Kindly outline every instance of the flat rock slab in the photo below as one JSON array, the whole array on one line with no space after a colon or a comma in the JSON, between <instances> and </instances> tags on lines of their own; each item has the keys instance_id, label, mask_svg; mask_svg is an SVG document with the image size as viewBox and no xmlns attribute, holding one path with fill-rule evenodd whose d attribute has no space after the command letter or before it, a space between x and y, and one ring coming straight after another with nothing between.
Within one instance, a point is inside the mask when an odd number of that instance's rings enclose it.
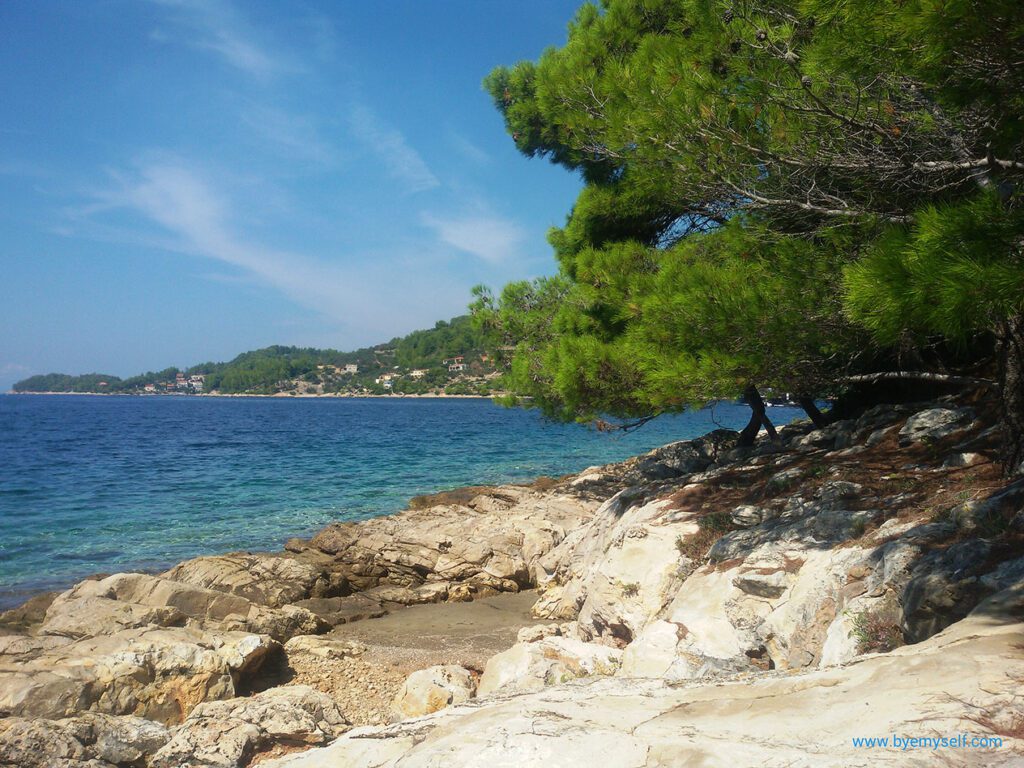
<instances>
[{"instance_id":1,"label":"flat rock slab","mask_svg":"<svg viewBox=\"0 0 1024 768\"><path fill-rule=\"evenodd\" d=\"M294 605L299 608L303 608L320 617L331 625L340 625L385 616L389 610L379 601L361 594L355 594L343 597L323 598L314 598L300 601Z\"/></svg>"},{"instance_id":2,"label":"flat rock slab","mask_svg":"<svg viewBox=\"0 0 1024 768\"><path fill-rule=\"evenodd\" d=\"M471 768L494 765L537 766L605 765L620 768L697 765L707 768L735 768L739 766L790 766L794 768L932 764L935 750L865 749L853 745L853 738L988 733L964 718L983 710L1004 721L1019 714L1019 684L1007 673L1024 662L1023 626L997 602L983 605L969 618L921 644L869 657L847 667L714 685L671 686L658 679L595 678L545 689L537 693L473 702L385 728L359 728L321 749L262 764L262 768L437 768ZM953 765L1020 766L1022 757L1017 741L1005 738L1001 748L978 750L938 750Z\"/></svg>"},{"instance_id":3,"label":"flat rock slab","mask_svg":"<svg viewBox=\"0 0 1024 768\"><path fill-rule=\"evenodd\" d=\"M386 647L414 651L425 661L425 665L455 663L481 668L489 657L513 645L520 628L536 623L530 611L538 596L533 590L510 594L503 594L464 603L445 603L401 608L381 618L339 626L330 634L332 638L358 640L372 647Z\"/></svg>"}]
</instances>

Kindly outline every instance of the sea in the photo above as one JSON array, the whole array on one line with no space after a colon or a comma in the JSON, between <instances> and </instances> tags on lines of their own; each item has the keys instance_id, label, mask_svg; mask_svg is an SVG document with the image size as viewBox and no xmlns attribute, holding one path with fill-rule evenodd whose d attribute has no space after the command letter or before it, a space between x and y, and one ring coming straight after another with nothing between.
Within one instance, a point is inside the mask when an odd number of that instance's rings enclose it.
<instances>
[{"instance_id":1,"label":"sea","mask_svg":"<svg viewBox=\"0 0 1024 768\"><path fill-rule=\"evenodd\" d=\"M461 486L531 481L539 476L558 476L626 458L670 442L695 437L720 427L741 428L749 418L748 408L730 403L659 418L632 432L603 432L583 425L551 423L534 410L500 407L486 399L374 398L258 398L0 395L0 609L10 607L41 591L64 588L91 574L132 570L157 572L189 557L240 550L278 550L289 536L309 536L330 521L357 520L401 511L413 496ZM795 408L771 408L772 419L781 425L803 414Z\"/></svg>"}]
</instances>

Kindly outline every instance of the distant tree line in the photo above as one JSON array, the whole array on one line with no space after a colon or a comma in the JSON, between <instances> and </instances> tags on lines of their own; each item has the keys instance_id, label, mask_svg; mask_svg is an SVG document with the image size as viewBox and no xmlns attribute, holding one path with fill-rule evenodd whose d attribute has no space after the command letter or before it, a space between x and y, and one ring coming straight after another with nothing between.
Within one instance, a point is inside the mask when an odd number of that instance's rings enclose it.
<instances>
[{"instance_id":1,"label":"distant tree line","mask_svg":"<svg viewBox=\"0 0 1024 768\"><path fill-rule=\"evenodd\" d=\"M468 316L460 316L448 321L440 321L432 328L397 337L386 343L349 352L334 350L275 345L241 354L229 362L220 363L208 362L185 369L171 368L123 379L116 376L96 373L75 376L56 373L32 376L16 383L12 388L17 392L129 393L141 391L148 385L159 385L174 381L178 373L204 375L204 390L232 394L271 394L281 390L282 383L298 379L313 383L324 383L328 391L340 392L356 387L375 393L389 391L374 381L383 372L422 369L428 371L422 378L397 382L392 391L410 394L427 392L434 388L452 386L469 395L471 387L450 384L453 377L442 363L446 359L461 355L474 361L477 373L481 372L479 359L484 350L483 332L475 326ZM358 365L359 373L341 378L323 372L320 366L341 367L350 364Z\"/></svg>"}]
</instances>

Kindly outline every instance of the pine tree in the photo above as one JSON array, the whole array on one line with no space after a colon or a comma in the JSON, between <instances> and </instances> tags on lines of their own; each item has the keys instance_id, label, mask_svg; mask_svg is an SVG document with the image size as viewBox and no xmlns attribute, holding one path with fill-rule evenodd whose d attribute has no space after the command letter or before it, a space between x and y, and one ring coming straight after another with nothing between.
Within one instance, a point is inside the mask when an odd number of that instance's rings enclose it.
<instances>
[{"instance_id":1,"label":"pine tree","mask_svg":"<svg viewBox=\"0 0 1024 768\"><path fill-rule=\"evenodd\" d=\"M758 378L821 393L838 384L858 343L844 316L873 334L876 355L887 346L932 333L962 342L971 334L996 334L1001 344L1001 391L1008 432L1008 467L1019 470L1024 452L1024 325L1018 275L1024 238L1020 214L1024 148L1024 5L1014 0L955 2L704 0L608 0L577 12L564 47L547 50L537 61L494 70L485 82L519 150L581 173L587 184L566 227L551 234L566 288L566 307L550 309L554 336L537 348L533 373L575 413L617 405L624 414L673 407L712 391L728 394ZM801 300L810 296L822 310L817 312Z\"/></svg>"}]
</instances>

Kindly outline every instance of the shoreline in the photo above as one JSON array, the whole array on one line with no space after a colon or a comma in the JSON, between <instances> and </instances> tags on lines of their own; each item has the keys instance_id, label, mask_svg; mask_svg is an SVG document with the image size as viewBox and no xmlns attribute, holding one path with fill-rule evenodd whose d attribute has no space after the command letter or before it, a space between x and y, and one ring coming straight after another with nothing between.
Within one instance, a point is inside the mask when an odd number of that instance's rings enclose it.
<instances>
[{"instance_id":1,"label":"shoreline","mask_svg":"<svg viewBox=\"0 0 1024 768\"><path fill-rule=\"evenodd\" d=\"M466 766L539 733L556 758L578 754L580 733L594 733L596 708L614 698L615 712L594 738L638 745L638 754L681 754L675 724L645 729L653 716L699 718L713 745L747 730L751 690L769 721L755 763L821 750L818 741L778 740L775 723L811 717L827 695L828 749L847 764L862 754L849 744L859 727L887 734L991 710L995 727L1019 699L1017 680L1007 676L1007 659L1024 660L1019 642L1024 592L1024 552L1016 533L1024 485L999 478L990 411L947 400L880 407L816 431L808 422L781 427L778 439L740 448L735 431L722 429L534 486L467 487L425 498L395 515L328 524L310 539L289 539L279 551L196 556L159 575L124 573L94 579L1 616L0 648L0 746L20 757L38 734L92 757L103 734L130 731L133 749L161 768L229 748L235 765L291 766L291 754L314 748L300 764L377 766L443 754L452 765ZM273 734L260 730L270 711L288 718ZM1000 534L977 526L985 507L985 520L1005 519ZM875 680L907 679L895 695ZM12 762L40 768L56 763L47 752L35 762ZM227 732L247 734L237 745L222 739Z\"/></svg>"},{"instance_id":2,"label":"shoreline","mask_svg":"<svg viewBox=\"0 0 1024 768\"><path fill-rule=\"evenodd\" d=\"M129 393L69 392L23 392L7 391L0 394L8 396L75 396L108 397L167 398L235 398L292 399L422 399L469 399L492 400L505 395L501 392L490 395L437 394L352 394L344 393L302 394L280 393L273 394L219 393L187 394L143 393Z\"/></svg>"}]
</instances>

